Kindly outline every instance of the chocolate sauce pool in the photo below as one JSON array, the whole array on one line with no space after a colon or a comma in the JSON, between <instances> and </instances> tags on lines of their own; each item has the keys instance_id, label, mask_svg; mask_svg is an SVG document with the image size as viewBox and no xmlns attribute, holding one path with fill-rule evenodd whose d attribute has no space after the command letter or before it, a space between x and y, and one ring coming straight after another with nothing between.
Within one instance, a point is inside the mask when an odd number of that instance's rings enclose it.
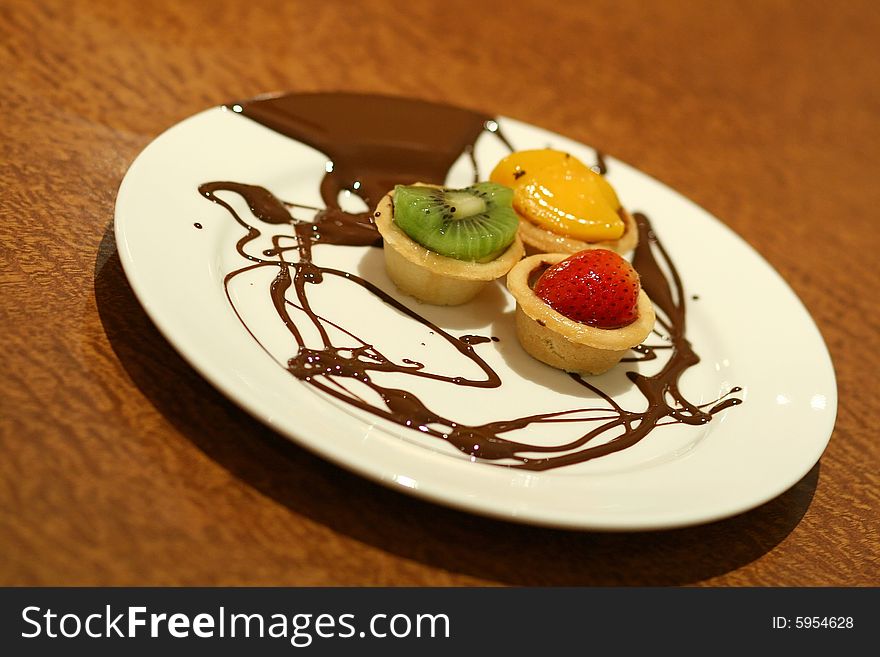
<instances>
[{"instance_id":1,"label":"chocolate sauce pool","mask_svg":"<svg viewBox=\"0 0 880 657\"><path fill-rule=\"evenodd\" d=\"M660 312L657 319L669 344L636 347L631 361L655 359L657 350L669 350L669 359L658 373L649 377L632 371L625 373L648 402L645 411L626 411L609 395L577 374L568 374L601 405L499 420L476 426L466 425L432 411L429 402L404 389L383 386L373 381L373 372L386 372L428 378L463 387L494 388L503 385L499 376L473 348L498 338L474 335L455 337L353 273L313 263L312 250L323 244L366 247L382 245L369 212L354 214L341 210L337 196L346 190L360 197L371 208L396 184L416 181L443 184L451 166L464 152L474 165L474 180L479 180L473 145L484 132L494 134L510 151L514 150L492 117L462 109L407 99L351 94L302 94L240 102L229 108L274 130L324 152L329 160L320 190L325 205L310 222L293 218L291 210L299 205L281 201L263 187L235 182L210 182L199 186L199 194L223 207L246 232L236 243L237 252L250 263L224 277L228 296L230 282L243 273L267 266L277 270L267 294L298 350L285 366L293 376L326 394L402 426L445 441L471 457L537 471L583 462L633 446L659 426L676 423L694 425L710 422L714 414L739 403L736 387L712 403L696 405L686 400L678 386L682 373L700 361L685 333L685 296L679 275L645 214L634 214L641 233L633 264L641 277L643 287ZM341 277L364 288L387 304L433 331L479 368L481 375L475 378L430 373L415 357L394 361L356 335L357 326L340 326L315 313L309 301L310 292L330 277ZM584 433L567 443L548 446L517 442L504 435L532 425L561 422L583 424ZM217 192L222 191L238 194L264 226L249 225ZM302 312L321 337L322 347L307 347L302 332L290 314L295 309ZM262 251L263 258L245 252L247 245L267 233L273 247ZM327 328L331 325L356 343L357 347L334 345ZM371 403L352 390L354 382L375 392L382 403ZM608 167L599 153L595 169L605 173ZM600 413L587 418L571 417L591 411ZM667 279L660 262L671 273Z\"/></svg>"}]
</instances>

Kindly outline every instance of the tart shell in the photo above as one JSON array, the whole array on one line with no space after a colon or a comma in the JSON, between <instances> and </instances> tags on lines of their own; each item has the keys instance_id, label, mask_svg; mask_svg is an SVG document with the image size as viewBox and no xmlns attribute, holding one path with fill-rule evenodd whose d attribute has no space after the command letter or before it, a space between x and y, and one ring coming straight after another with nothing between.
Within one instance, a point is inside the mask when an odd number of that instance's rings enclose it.
<instances>
[{"instance_id":1,"label":"tart shell","mask_svg":"<svg viewBox=\"0 0 880 657\"><path fill-rule=\"evenodd\" d=\"M382 198L373 215L373 220L384 241L384 254L387 273L400 290L424 302L436 305L460 305L474 298L488 283L504 276L524 256L524 247L518 234L508 249L497 258L487 263L469 262L443 256L424 247L410 238L393 221L393 198L390 192Z\"/></svg>"},{"instance_id":2,"label":"tart shell","mask_svg":"<svg viewBox=\"0 0 880 657\"><path fill-rule=\"evenodd\" d=\"M547 364L562 370L593 375L600 374L614 367L631 348L641 343L653 330L655 319L653 305L645 292L641 289L637 300L638 318L632 323L619 329L601 329L577 322L557 312L536 295L528 282L532 272L543 264L554 265L567 258L570 254L554 253L532 255L519 262L508 274L507 285L510 292L517 299L516 320L517 336L524 349L533 357Z\"/></svg>"},{"instance_id":3,"label":"tart shell","mask_svg":"<svg viewBox=\"0 0 880 657\"><path fill-rule=\"evenodd\" d=\"M623 235L618 239L592 243L561 235L533 224L524 217L520 216L519 234L531 253L562 253L571 254L588 249L603 248L622 254L630 253L637 245L639 237L637 224L632 216L628 211L621 207L618 213L623 221L625 226Z\"/></svg>"}]
</instances>

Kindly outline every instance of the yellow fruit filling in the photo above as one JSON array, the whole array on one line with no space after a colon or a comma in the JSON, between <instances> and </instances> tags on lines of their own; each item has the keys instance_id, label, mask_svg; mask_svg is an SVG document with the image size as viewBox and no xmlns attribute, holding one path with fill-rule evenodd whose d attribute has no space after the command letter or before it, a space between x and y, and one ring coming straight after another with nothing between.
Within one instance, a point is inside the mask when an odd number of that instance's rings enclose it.
<instances>
[{"instance_id":1,"label":"yellow fruit filling","mask_svg":"<svg viewBox=\"0 0 880 657\"><path fill-rule=\"evenodd\" d=\"M512 188L516 187L523 176L551 165L560 163L573 158L565 152L549 149L538 149L515 152L501 160L496 166L490 175L491 180Z\"/></svg>"},{"instance_id":2,"label":"yellow fruit filling","mask_svg":"<svg viewBox=\"0 0 880 657\"><path fill-rule=\"evenodd\" d=\"M532 223L558 234L572 237L589 242L619 239L626 228L618 212L621 206L615 191L605 179L570 154L550 149L515 152L501 160L490 175L490 180L514 188L513 208L523 217Z\"/></svg>"}]
</instances>

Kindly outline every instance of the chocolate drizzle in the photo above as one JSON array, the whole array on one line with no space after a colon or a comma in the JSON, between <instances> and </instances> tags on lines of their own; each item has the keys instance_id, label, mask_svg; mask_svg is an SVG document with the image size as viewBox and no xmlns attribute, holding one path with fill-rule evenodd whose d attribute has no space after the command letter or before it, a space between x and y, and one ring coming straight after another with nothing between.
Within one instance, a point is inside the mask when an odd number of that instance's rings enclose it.
<instances>
[{"instance_id":1,"label":"chocolate drizzle","mask_svg":"<svg viewBox=\"0 0 880 657\"><path fill-rule=\"evenodd\" d=\"M599 174L604 176L608 171L606 162L605 161L603 152L596 150L596 163L590 168L594 171Z\"/></svg>"},{"instance_id":2,"label":"chocolate drizzle","mask_svg":"<svg viewBox=\"0 0 880 657\"><path fill-rule=\"evenodd\" d=\"M461 335L458 339L463 342L469 345L473 345L501 341L498 337L493 336L467 335Z\"/></svg>"},{"instance_id":3,"label":"chocolate drizzle","mask_svg":"<svg viewBox=\"0 0 880 657\"><path fill-rule=\"evenodd\" d=\"M627 411L608 394L578 375L568 375L590 393L590 406L469 426L440 414L410 391L378 383L379 373L394 373L401 382L411 375L463 387L497 388L503 381L473 347L498 338L473 335L453 336L353 272L317 265L311 256L314 248L323 244L359 247L382 245L369 212L350 214L340 209L339 193L348 189L372 208L393 184L418 181L442 184L451 165L464 153L474 165L475 180L479 178L473 153L476 140L482 133L491 133L512 149L491 117L459 108L395 98L349 94L304 94L243 102L233 105L233 110L323 152L329 159L321 185L324 210L283 202L263 187L235 182L209 182L198 187L205 198L223 206L244 231L235 248L250 263L226 275L224 283L231 306L230 283L243 273L267 267L276 271L267 294L296 351L283 366L294 376L320 392L399 425L445 441L474 458L537 471L582 462L632 446L662 424L704 424L715 414L742 401L730 396L741 389L735 388L711 403L694 405L678 389L682 373L700 361L685 334L685 298L680 277L644 214L635 214L642 238L633 259L643 285L658 310L658 323L668 335L669 345L637 346L633 360L656 360L658 350L669 350L670 357L659 372L651 377L631 371L625 373L648 402L645 411ZM309 303L314 287L335 276L357 285L445 341L480 372L475 376L434 374L416 357L393 360L356 334L357 327L342 326L317 313ZM575 439L554 446L515 441L510 434L528 426L568 422L584 428ZM239 195L262 226L249 225L217 192L229 192ZM265 234L273 246L254 256L246 247ZM307 345L303 315L322 344ZM297 207L318 211L311 221L293 218ZM599 153L597 167L604 173L607 166ZM668 280L657 259L671 272ZM256 341L254 331L238 316Z\"/></svg>"}]
</instances>

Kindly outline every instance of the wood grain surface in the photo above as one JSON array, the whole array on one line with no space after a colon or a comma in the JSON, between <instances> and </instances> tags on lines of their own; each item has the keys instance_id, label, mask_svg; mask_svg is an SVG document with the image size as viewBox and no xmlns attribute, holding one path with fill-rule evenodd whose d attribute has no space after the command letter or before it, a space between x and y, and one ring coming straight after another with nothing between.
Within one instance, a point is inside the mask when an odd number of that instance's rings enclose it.
<instances>
[{"instance_id":1,"label":"wood grain surface","mask_svg":"<svg viewBox=\"0 0 880 657\"><path fill-rule=\"evenodd\" d=\"M581 2L573 3L491 2L121 2L1 0L0 5L0 213L2 357L0 493L0 584L77 585L283 584L288 585L880 585L878 458L878 236L880 125L880 13L875 2ZM286 441L231 404L187 366L147 319L123 275L112 233L115 194L130 162L162 130L207 107L275 90L346 90L406 95L512 116L590 143L669 184L720 217L773 265L802 299L828 343L838 378L840 405L834 435L820 463L787 493L750 513L697 528L638 534L569 533L491 521L418 501L366 482ZM786 330L771 317L752 317L770 330Z\"/></svg>"}]
</instances>

